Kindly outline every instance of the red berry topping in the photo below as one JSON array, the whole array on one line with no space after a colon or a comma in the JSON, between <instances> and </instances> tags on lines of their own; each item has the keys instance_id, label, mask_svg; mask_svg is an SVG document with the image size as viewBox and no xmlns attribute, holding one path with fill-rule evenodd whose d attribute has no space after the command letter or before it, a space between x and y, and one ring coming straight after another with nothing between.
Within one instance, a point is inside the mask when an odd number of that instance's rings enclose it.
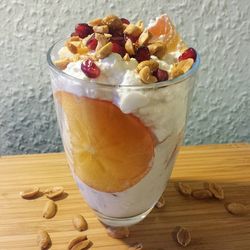
<instances>
[{"instance_id":1,"label":"red berry topping","mask_svg":"<svg viewBox=\"0 0 250 250\"><path fill-rule=\"evenodd\" d=\"M141 46L141 48L140 46L136 52L136 53L135 57L138 62L143 62L141 61L149 60L150 58L150 53L148 48L144 46Z\"/></svg>"},{"instance_id":2,"label":"red berry topping","mask_svg":"<svg viewBox=\"0 0 250 250\"><path fill-rule=\"evenodd\" d=\"M192 58L195 62L197 55L197 51L196 53L195 49L192 48L188 48L187 50L183 52L183 54L177 59L180 61L185 60L189 58Z\"/></svg>"},{"instance_id":3,"label":"red berry topping","mask_svg":"<svg viewBox=\"0 0 250 250\"><path fill-rule=\"evenodd\" d=\"M92 61L94 60L88 59L84 62L82 62L81 67L81 69L86 76L90 78L97 78L100 74L100 70L98 66L97 68L97 65Z\"/></svg>"},{"instance_id":4,"label":"red berry topping","mask_svg":"<svg viewBox=\"0 0 250 250\"><path fill-rule=\"evenodd\" d=\"M119 19L123 22L122 23L126 24L130 24L130 21L125 18L124 18Z\"/></svg>"},{"instance_id":5,"label":"red berry topping","mask_svg":"<svg viewBox=\"0 0 250 250\"><path fill-rule=\"evenodd\" d=\"M168 80L168 72L164 70L158 68L158 69L153 72L153 75L157 78L159 82Z\"/></svg>"},{"instance_id":6,"label":"red berry topping","mask_svg":"<svg viewBox=\"0 0 250 250\"><path fill-rule=\"evenodd\" d=\"M91 50L95 50L97 46L98 41L96 41L98 40L93 37L95 36L92 36L87 42L86 44L89 49Z\"/></svg>"},{"instance_id":7,"label":"red berry topping","mask_svg":"<svg viewBox=\"0 0 250 250\"><path fill-rule=\"evenodd\" d=\"M84 38L93 33L93 28L87 24L85 23L79 23L81 24L77 24L75 28L75 32L79 35L80 38Z\"/></svg>"},{"instance_id":8,"label":"red berry topping","mask_svg":"<svg viewBox=\"0 0 250 250\"><path fill-rule=\"evenodd\" d=\"M113 42L112 43L112 52L117 53L121 55L121 57L124 57L126 53L126 52L125 48L120 45L119 43Z\"/></svg>"}]
</instances>

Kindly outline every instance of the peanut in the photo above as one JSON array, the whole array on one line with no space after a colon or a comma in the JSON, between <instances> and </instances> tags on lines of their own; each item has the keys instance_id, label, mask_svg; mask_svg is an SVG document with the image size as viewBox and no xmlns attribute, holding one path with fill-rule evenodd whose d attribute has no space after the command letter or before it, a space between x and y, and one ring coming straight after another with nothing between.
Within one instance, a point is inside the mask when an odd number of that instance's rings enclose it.
<instances>
[{"instance_id":1,"label":"peanut","mask_svg":"<svg viewBox=\"0 0 250 250\"><path fill-rule=\"evenodd\" d=\"M65 69L70 62L70 59L68 58L63 58L65 59L60 59L53 62L56 67L62 70Z\"/></svg>"},{"instance_id":2,"label":"peanut","mask_svg":"<svg viewBox=\"0 0 250 250\"><path fill-rule=\"evenodd\" d=\"M39 188L35 186L33 187L26 188L25 190L24 190L20 192L20 196L25 199L32 198L34 198L39 192Z\"/></svg>"},{"instance_id":3,"label":"peanut","mask_svg":"<svg viewBox=\"0 0 250 250\"><path fill-rule=\"evenodd\" d=\"M76 230L80 231L84 231L88 229L88 226L86 221L84 217L80 215L75 215L77 216L74 216L72 220L73 226L74 226Z\"/></svg>"},{"instance_id":4,"label":"peanut","mask_svg":"<svg viewBox=\"0 0 250 250\"><path fill-rule=\"evenodd\" d=\"M96 55L95 53L97 59L102 59L108 56L112 53L112 43L110 42L108 43L98 50L96 51Z\"/></svg>"},{"instance_id":5,"label":"peanut","mask_svg":"<svg viewBox=\"0 0 250 250\"><path fill-rule=\"evenodd\" d=\"M146 66L140 70L139 75L141 80L145 83L150 84L148 83L153 83L157 82L157 78L151 74L151 71L149 67L147 66Z\"/></svg>"},{"instance_id":6,"label":"peanut","mask_svg":"<svg viewBox=\"0 0 250 250\"><path fill-rule=\"evenodd\" d=\"M109 31L109 27L107 25L103 25L101 26L94 26L93 28L94 32L100 33L104 34L102 33L108 33Z\"/></svg>"},{"instance_id":7,"label":"peanut","mask_svg":"<svg viewBox=\"0 0 250 250\"><path fill-rule=\"evenodd\" d=\"M135 55L135 49L133 44L131 40L132 39L127 39L126 43L125 44L125 48L127 52L130 56Z\"/></svg>"},{"instance_id":8,"label":"peanut","mask_svg":"<svg viewBox=\"0 0 250 250\"><path fill-rule=\"evenodd\" d=\"M103 23L107 25L108 25L109 29L111 32L114 31L119 31L123 29L123 24L119 17L118 17L114 15L110 15L103 18Z\"/></svg>"},{"instance_id":9,"label":"peanut","mask_svg":"<svg viewBox=\"0 0 250 250\"><path fill-rule=\"evenodd\" d=\"M55 215L57 211L57 205L51 200L47 201L47 202L44 207L42 214L44 218L49 219L55 216Z\"/></svg>"},{"instance_id":10,"label":"peanut","mask_svg":"<svg viewBox=\"0 0 250 250\"><path fill-rule=\"evenodd\" d=\"M149 31L145 31L142 33L141 34L138 40L138 44L141 46L146 45L150 39L151 39L152 35Z\"/></svg>"},{"instance_id":11,"label":"peanut","mask_svg":"<svg viewBox=\"0 0 250 250\"><path fill-rule=\"evenodd\" d=\"M142 30L137 26L133 24L129 24L125 29L124 32L125 34L130 35L137 37L141 35L140 34L142 33Z\"/></svg>"},{"instance_id":12,"label":"peanut","mask_svg":"<svg viewBox=\"0 0 250 250\"><path fill-rule=\"evenodd\" d=\"M48 198L52 199L57 197L63 194L64 190L65 189L61 186L54 186L56 187L49 188L44 191L44 192Z\"/></svg>"},{"instance_id":13,"label":"peanut","mask_svg":"<svg viewBox=\"0 0 250 250\"><path fill-rule=\"evenodd\" d=\"M154 42L156 43L149 44L148 47L149 50L151 55L155 55L156 56L160 59L166 54L166 49L165 45L161 42Z\"/></svg>"},{"instance_id":14,"label":"peanut","mask_svg":"<svg viewBox=\"0 0 250 250\"><path fill-rule=\"evenodd\" d=\"M102 19L101 18L97 18L92 20L88 23L90 26L99 26L104 24Z\"/></svg>"},{"instance_id":15,"label":"peanut","mask_svg":"<svg viewBox=\"0 0 250 250\"><path fill-rule=\"evenodd\" d=\"M148 66L149 67L151 71L154 71L159 67L159 63L157 61L150 59L151 60L147 60L140 62L137 66L137 68L136 68L138 72L143 68L146 66Z\"/></svg>"},{"instance_id":16,"label":"peanut","mask_svg":"<svg viewBox=\"0 0 250 250\"><path fill-rule=\"evenodd\" d=\"M46 231L42 230L39 230L38 232L37 239L37 243L40 249L48 249L48 248L51 244L51 239L49 235Z\"/></svg>"}]
</instances>

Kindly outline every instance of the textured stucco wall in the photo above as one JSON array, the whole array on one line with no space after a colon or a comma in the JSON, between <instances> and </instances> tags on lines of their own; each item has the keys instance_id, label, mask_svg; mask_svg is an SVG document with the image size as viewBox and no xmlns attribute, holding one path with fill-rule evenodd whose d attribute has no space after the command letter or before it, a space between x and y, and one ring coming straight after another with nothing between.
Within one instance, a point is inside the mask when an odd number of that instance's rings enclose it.
<instances>
[{"instance_id":1,"label":"textured stucco wall","mask_svg":"<svg viewBox=\"0 0 250 250\"><path fill-rule=\"evenodd\" d=\"M166 12L171 16L187 42L200 52L202 59L202 64L200 72L200 79L195 91L193 106L186 135L186 143L198 144L203 143L215 143L245 141L250 141L250 102L249 98L250 90L250 2L246 0L200 0L194 1L182 0L178 1L174 0L139 1L129 0L117 1L102 0L98 1L76 0L65 1L53 0L33 1L17 0L0 0L0 7L0 132L0 154L9 154L56 151L62 150L52 99L46 61L46 52L48 48L57 38L62 37L73 29L75 23L99 16L103 16L112 12L130 19L134 21L140 18L146 19L150 16L155 16Z\"/></svg>"}]
</instances>

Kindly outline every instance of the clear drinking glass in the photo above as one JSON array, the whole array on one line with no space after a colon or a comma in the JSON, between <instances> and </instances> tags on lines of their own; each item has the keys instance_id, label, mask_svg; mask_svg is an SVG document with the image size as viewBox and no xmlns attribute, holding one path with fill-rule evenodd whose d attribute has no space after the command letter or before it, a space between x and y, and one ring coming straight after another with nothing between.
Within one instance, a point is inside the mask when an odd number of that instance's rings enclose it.
<instances>
[{"instance_id":1,"label":"clear drinking glass","mask_svg":"<svg viewBox=\"0 0 250 250\"><path fill-rule=\"evenodd\" d=\"M66 74L57 68L52 62L58 58L57 52L63 45L65 41L61 40L53 45L48 52L48 62L50 71L53 94L60 131L67 159L73 176L85 200L104 224L111 226L129 226L139 222L150 212L164 191L168 180L171 174L180 145L183 139L186 121L200 60L199 55L192 67L188 72L172 80L155 84L135 85L104 82L98 82L92 79L82 80Z\"/></svg>"}]
</instances>

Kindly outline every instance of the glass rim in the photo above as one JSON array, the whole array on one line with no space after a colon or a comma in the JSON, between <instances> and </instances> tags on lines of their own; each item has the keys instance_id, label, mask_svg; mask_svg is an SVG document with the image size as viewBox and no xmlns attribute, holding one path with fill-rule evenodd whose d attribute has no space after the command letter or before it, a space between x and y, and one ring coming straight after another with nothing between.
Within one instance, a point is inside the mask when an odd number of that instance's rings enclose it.
<instances>
[{"instance_id":1,"label":"glass rim","mask_svg":"<svg viewBox=\"0 0 250 250\"><path fill-rule=\"evenodd\" d=\"M120 87L124 88L128 87L129 88L142 89L159 88L174 85L182 82L194 75L197 71L200 65L200 57L198 53L195 61L191 68L185 73L173 79L165 81L160 82L141 85L142 84L132 84L134 85L126 84L109 84L97 81L93 79L91 79L91 83L93 83L97 85L98 86L114 88L115 87ZM64 72L60 69L56 67L51 58L51 54L55 46L61 42L65 41L65 39L59 39L58 41L54 42L54 43L49 49L47 53L47 61L50 68L51 69L56 72L63 75L63 76L80 83L85 83L86 85L86 80L81 79L68 74Z\"/></svg>"}]
</instances>

